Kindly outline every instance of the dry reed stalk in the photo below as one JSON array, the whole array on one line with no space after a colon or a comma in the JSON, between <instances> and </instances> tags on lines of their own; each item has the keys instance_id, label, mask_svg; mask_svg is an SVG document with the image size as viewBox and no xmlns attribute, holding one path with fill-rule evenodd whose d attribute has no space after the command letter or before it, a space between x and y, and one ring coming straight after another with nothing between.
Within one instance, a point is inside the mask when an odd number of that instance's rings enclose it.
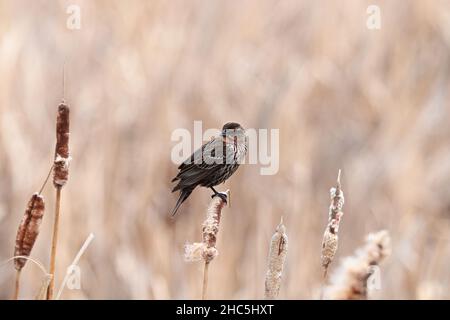
<instances>
[{"instance_id":1,"label":"dry reed stalk","mask_svg":"<svg viewBox=\"0 0 450 320\"><path fill-rule=\"evenodd\" d=\"M23 217L18 229L17 233L14 253L14 257L20 256L25 257L29 256L39 233L39 229L45 209L45 204L44 199L39 193L34 193L29 201ZM17 300L19 295L21 270L25 266L27 259L25 258L14 258L14 263L16 271L15 288L13 299Z\"/></svg>"},{"instance_id":2,"label":"dry reed stalk","mask_svg":"<svg viewBox=\"0 0 450 320\"><path fill-rule=\"evenodd\" d=\"M221 198L222 197L216 196L211 201L207 210L207 217L202 226L202 242L199 243L185 244L185 259L188 261L204 261L204 267L202 291L202 299L204 300L206 297L208 282L208 271L210 262L218 255L218 251L216 248L217 237L219 230L223 207L228 203ZM230 193L228 189L224 194L228 197Z\"/></svg>"},{"instance_id":3,"label":"dry reed stalk","mask_svg":"<svg viewBox=\"0 0 450 320\"><path fill-rule=\"evenodd\" d=\"M20 280L21 270L16 270L15 285L15 286L14 292L12 300L18 300L20 288Z\"/></svg>"},{"instance_id":4,"label":"dry reed stalk","mask_svg":"<svg viewBox=\"0 0 450 320\"><path fill-rule=\"evenodd\" d=\"M43 278L42 280L41 287L40 287L38 292L35 297L35 300L46 300L47 296L48 287L50 283L52 278L53 278L51 274L46 274Z\"/></svg>"},{"instance_id":5,"label":"dry reed stalk","mask_svg":"<svg viewBox=\"0 0 450 320\"><path fill-rule=\"evenodd\" d=\"M56 258L60 214L61 194L62 187L65 185L68 179L70 158L69 148L70 122L69 116L70 114L70 107L63 102L58 107L58 111L56 127L56 143L53 170L53 183L56 189L55 215L54 218L52 242L51 246L50 269L51 278L47 293L47 299L50 300L53 298Z\"/></svg>"},{"instance_id":6,"label":"dry reed stalk","mask_svg":"<svg viewBox=\"0 0 450 320\"><path fill-rule=\"evenodd\" d=\"M326 297L331 299L359 300L368 298L368 280L372 274L373 270L373 266L378 266L383 259L389 255L391 250L389 234L385 229L376 233L367 235L365 247L357 249L354 255L343 260L338 270L333 275L330 286L326 289Z\"/></svg>"},{"instance_id":7,"label":"dry reed stalk","mask_svg":"<svg viewBox=\"0 0 450 320\"><path fill-rule=\"evenodd\" d=\"M331 188L330 191L331 203L329 209L329 217L327 226L324 233L322 244L321 259L321 263L324 270L324 279L326 278L329 265L331 264L333 260L338 247L338 236L339 224L343 215L344 195L341 186L340 180L341 170L339 170L336 187Z\"/></svg>"},{"instance_id":8,"label":"dry reed stalk","mask_svg":"<svg viewBox=\"0 0 450 320\"><path fill-rule=\"evenodd\" d=\"M282 218L277 228L271 239L270 246L268 261L268 270L266 274L265 287L265 299L273 299L277 298L280 290L283 268L287 253L288 245L288 238L286 233L286 229L283 223Z\"/></svg>"}]
</instances>

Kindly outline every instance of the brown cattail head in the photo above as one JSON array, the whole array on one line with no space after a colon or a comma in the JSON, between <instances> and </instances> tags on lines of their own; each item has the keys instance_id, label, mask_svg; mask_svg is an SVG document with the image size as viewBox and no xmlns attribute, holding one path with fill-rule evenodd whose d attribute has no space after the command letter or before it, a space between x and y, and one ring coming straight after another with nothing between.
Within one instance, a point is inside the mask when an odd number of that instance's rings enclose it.
<instances>
[{"instance_id":1,"label":"brown cattail head","mask_svg":"<svg viewBox=\"0 0 450 320\"><path fill-rule=\"evenodd\" d=\"M43 197L35 192L29 201L22 220L19 226L18 232L17 232L14 256L29 256L39 233L39 228L43 215L44 215L45 205ZM15 268L20 271L24 266L27 260L23 258L17 258L14 260Z\"/></svg>"},{"instance_id":2,"label":"brown cattail head","mask_svg":"<svg viewBox=\"0 0 450 320\"><path fill-rule=\"evenodd\" d=\"M281 281L284 263L286 258L288 245L288 238L286 233L286 229L284 225L282 219L271 239L269 255L268 260L268 270L266 274L265 287L265 299L274 299L278 296L280 289L281 285Z\"/></svg>"},{"instance_id":3,"label":"brown cattail head","mask_svg":"<svg viewBox=\"0 0 450 320\"><path fill-rule=\"evenodd\" d=\"M70 119L69 121L70 110L68 106L63 102L58 106L58 111L56 129L56 143L54 163L54 170L53 183L55 187L61 187L65 185L68 179L69 169L70 156L69 149L69 138L70 130L69 132Z\"/></svg>"},{"instance_id":4,"label":"brown cattail head","mask_svg":"<svg viewBox=\"0 0 450 320\"><path fill-rule=\"evenodd\" d=\"M341 188L340 179L340 175L341 171L339 170L337 182L337 186L330 189L331 204L329 208L329 217L327 226L323 236L321 258L321 263L324 268L325 276L329 266L333 260L338 247L338 236L339 224L343 215L344 196L343 192Z\"/></svg>"},{"instance_id":5,"label":"brown cattail head","mask_svg":"<svg viewBox=\"0 0 450 320\"><path fill-rule=\"evenodd\" d=\"M227 204L221 197L216 196L211 201L207 211L207 217L202 226L202 243L197 243L187 244L185 247L185 259L188 261L196 261L203 260L208 263L214 259L219 254L216 248L217 236L219 229L223 207ZM228 190L224 193L229 197L229 192Z\"/></svg>"},{"instance_id":6,"label":"brown cattail head","mask_svg":"<svg viewBox=\"0 0 450 320\"><path fill-rule=\"evenodd\" d=\"M389 234L385 229L376 233L367 235L365 246L357 250L353 256L344 259L338 270L333 275L331 279L331 284L326 291L326 297L330 299L347 299L355 300L368 298L368 280L375 270L374 266L378 266L383 259L389 255L391 251Z\"/></svg>"}]
</instances>

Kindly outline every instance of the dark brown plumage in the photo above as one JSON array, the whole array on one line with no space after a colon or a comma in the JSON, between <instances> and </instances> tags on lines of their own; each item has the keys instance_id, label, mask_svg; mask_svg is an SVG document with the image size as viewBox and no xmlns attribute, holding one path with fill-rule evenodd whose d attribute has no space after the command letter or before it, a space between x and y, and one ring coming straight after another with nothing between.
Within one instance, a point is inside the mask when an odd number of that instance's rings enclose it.
<instances>
[{"instance_id":1,"label":"dark brown plumage","mask_svg":"<svg viewBox=\"0 0 450 320\"><path fill-rule=\"evenodd\" d=\"M193 153L191 156L178 167L179 172L172 182L178 181L178 184L173 188L172 193L180 189L180 195L171 215L175 215L180 206L189 196L198 185L212 189L215 195L222 196L213 187L226 181L237 169L244 158L247 150L245 135L245 131L238 123L230 122L224 125L220 136L215 137Z\"/></svg>"}]
</instances>

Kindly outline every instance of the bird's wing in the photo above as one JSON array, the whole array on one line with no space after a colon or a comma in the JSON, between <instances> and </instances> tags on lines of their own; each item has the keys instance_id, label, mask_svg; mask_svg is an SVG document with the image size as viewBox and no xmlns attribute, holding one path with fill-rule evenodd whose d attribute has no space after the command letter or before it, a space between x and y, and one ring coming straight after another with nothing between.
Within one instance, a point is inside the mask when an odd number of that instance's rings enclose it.
<instances>
[{"instance_id":1,"label":"bird's wing","mask_svg":"<svg viewBox=\"0 0 450 320\"><path fill-rule=\"evenodd\" d=\"M175 187L173 191L189 186L195 186L211 172L221 166L223 162L224 145L222 137L217 137L206 143L192 154L190 158L189 158L178 167L180 171L172 181L180 180L179 184Z\"/></svg>"},{"instance_id":2,"label":"bird's wing","mask_svg":"<svg viewBox=\"0 0 450 320\"><path fill-rule=\"evenodd\" d=\"M217 163L221 160L222 153L217 154L216 149L223 150L223 143L220 137L212 140L204 144L201 148L197 149L194 153L179 166L180 173L184 171L188 170L194 167L194 166L198 166L206 169L208 164Z\"/></svg>"}]
</instances>

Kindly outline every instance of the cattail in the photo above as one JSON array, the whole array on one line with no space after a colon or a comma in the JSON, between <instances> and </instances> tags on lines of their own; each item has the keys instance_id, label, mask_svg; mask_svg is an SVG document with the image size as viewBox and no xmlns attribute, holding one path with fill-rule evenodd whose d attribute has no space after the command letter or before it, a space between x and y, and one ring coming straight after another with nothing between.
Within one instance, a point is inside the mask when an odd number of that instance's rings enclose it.
<instances>
[{"instance_id":1,"label":"cattail","mask_svg":"<svg viewBox=\"0 0 450 320\"><path fill-rule=\"evenodd\" d=\"M338 236L339 224L341 219L343 215L344 196L343 192L341 188L340 179L341 170L339 170L337 181L337 186L330 189L331 204L329 208L329 217L327 226L325 230L322 243L321 262L322 266L324 270L324 276L326 277L329 266L333 260L338 247Z\"/></svg>"},{"instance_id":2,"label":"cattail","mask_svg":"<svg viewBox=\"0 0 450 320\"><path fill-rule=\"evenodd\" d=\"M185 259L188 261L198 261L202 260L205 262L204 269L203 287L202 294L202 299L205 299L206 295L208 280L208 271L209 263L218 255L218 251L216 248L217 237L219 230L222 212L223 207L228 203L219 196L215 196L211 201L207 211L207 217L202 226L202 242L198 243L186 244L185 249ZM228 199L229 197L230 191L228 190L224 193Z\"/></svg>"},{"instance_id":3,"label":"cattail","mask_svg":"<svg viewBox=\"0 0 450 320\"><path fill-rule=\"evenodd\" d=\"M69 149L69 140L70 130L69 132L70 123L69 119L70 111L69 107L63 102L58 106L58 111L56 129L56 143L54 161L54 170L53 183L55 188L59 188L65 185L68 179L70 158Z\"/></svg>"},{"instance_id":4,"label":"cattail","mask_svg":"<svg viewBox=\"0 0 450 320\"><path fill-rule=\"evenodd\" d=\"M17 233L14 253L14 257L28 257L30 254L39 233L39 229L45 210L45 205L44 198L37 193L34 193L29 201L23 217L18 229ZM20 275L21 270L25 265L27 260L24 258L15 258L14 261L16 271L17 269L14 299L18 298Z\"/></svg>"},{"instance_id":5,"label":"cattail","mask_svg":"<svg viewBox=\"0 0 450 320\"><path fill-rule=\"evenodd\" d=\"M342 263L331 279L331 284L326 291L326 297L330 299L340 299L355 300L368 298L368 280L375 270L374 266L378 266L383 259L389 255L391 251L389 234L385 229L376 233L367 235L365 246L357 250L353 256L344 259Z\"/></svg>"},{"instance_id":6,"label":"cattail","mask_svg":"<svg viewBox=\"0 0 450 320\"><path fill-rule=\"evenodd\" d=\"M22 220L20 224L17 232L14 256L29 256L39 233L39 229L44 213L45 207L44 198L37 193L34 193L29 201ZM23 258L16 258L14 261L15 268L19 271L23 268L27 260Z\"/></svg>"},{"instance_id":7,"label":"cattail","mask_svg":"<svg viewBox=\"0 0 450 320\"><path fill-rule=\"evenodd\" d=\"M266 274L265 287L265 299L275 299L278 295L280 290L283 268L287 253L288 245L288 238L286 233L286 229L284 225L282 219L271 239L268 261L268 270Z\"/></svg>"},{"instance_id":8,"label":"cattail","mask_svg":"<svg viewBox=\"0 0 450 320\"><path fill-rule=\"evenodd\" d=\"M69 147L69 136L70 118L69 120L70 111L69 107L63 102L58 107L57 121L56 126L56 143L53 170L53 183L56 189L56 199L52 241L50 261L50 273L52 276L47 293L47 299L51 300L53 296L55 267L56 263L56 250L58 238L59 221L61 198L61 190L68 180L70 158Z\"/></svg>"}]
</instances>

